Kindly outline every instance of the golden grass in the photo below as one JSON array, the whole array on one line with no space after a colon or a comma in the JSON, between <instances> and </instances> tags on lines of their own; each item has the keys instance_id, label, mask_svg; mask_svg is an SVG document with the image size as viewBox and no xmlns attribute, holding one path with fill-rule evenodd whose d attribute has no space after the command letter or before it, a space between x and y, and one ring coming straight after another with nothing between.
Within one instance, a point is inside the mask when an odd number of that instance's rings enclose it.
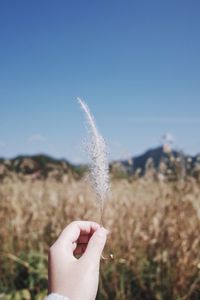
<instances>
[{"instance_id":1,"label":"golden grass","mask_svg":"<svg viewBox=\"0 0 200 300\"><path fill-rule=\"evenodd\" d=\"M115 260L109 261L102 261L101 280L98 298L103 300L168 299L175 300L200 299L200 186L193 178L183 182L157 182L143 178L129 182L125 180L112 180L112 195L105 209L105 226L111 230L105 253L112 251ZM58 182L53 179L39 180L20 179L16 177L11 180L7 178L0 184L0 241L1 245L0 266L0 299L10 299L6 294L17 295L16 289L29 292L17 299L39 299L39 293L46 288L46 256L48 249L63 228L70 222L77 219L92 220L98 221L100 217L92 194L84 181L66 180Z\"/></svg>"}]
</instances>

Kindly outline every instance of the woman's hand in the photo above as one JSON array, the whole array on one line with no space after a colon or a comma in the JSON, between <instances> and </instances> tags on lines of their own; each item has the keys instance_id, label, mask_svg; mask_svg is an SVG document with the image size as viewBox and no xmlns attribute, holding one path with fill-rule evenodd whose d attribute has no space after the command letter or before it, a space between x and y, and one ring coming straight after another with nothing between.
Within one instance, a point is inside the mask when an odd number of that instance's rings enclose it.
<instances>
[{"instance_id":1,"label":"woman's hand","mask_svg":"<svg viewBox=\"0 0 200 300\"><path fill-rule=\"evenodd\" d=\"M71 300L94 300L96 296L98 287L100 259L106 240L108 231L95 222L85 221L74 221L65 228L55 243L51 247L49 251L49 293L57 293L67 297ZM77 259L77 255L79 255L80 259Z\"/></svg>"}]
</instances>

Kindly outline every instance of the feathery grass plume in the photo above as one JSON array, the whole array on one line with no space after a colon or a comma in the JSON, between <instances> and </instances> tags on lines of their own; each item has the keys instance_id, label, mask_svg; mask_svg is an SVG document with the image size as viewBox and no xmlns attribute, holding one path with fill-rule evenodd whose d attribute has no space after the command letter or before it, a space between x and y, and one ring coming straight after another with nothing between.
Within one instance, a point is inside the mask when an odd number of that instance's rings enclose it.
<instances>
[{"instance_id":1,"label":"feathery grass plume","mask_svg":"<svg viewBox=\"0 0 200 300\"><path fill-rule=\"evenodd\" d=\"M89 134L88 139L86 143L86 151L88 156L90 160L89 175L90 182L93 189L95 193L97 201L100 206L101 212L101 222L103 222L103 215L104 205L109 193L110 186L109 179L109 170L108 155L108 151L107 146L104 139L99 132L95 124L95 120L88 107L86 103L79 98L77 98L78 102L79 102L80 106L85 114L87 121L88 128Z\"/></svg>"}]
</instances>

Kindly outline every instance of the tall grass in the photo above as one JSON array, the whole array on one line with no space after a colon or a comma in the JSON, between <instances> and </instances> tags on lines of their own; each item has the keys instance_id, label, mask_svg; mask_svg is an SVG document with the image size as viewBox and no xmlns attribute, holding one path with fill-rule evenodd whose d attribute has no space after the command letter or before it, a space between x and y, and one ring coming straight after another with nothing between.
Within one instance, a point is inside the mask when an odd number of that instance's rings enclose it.
<instances>
[{"instance_id":1,"label":"tall grass","mask_svg":"<svg viewBox=\"0 0 200 300\"><path fill-rule=\"evenodd\" d=\"M157 182L148 178L141 178L129 182L125 180L112 180L112 195L105 213L106 226L113 229L109 242L114 251L115 259L111 261L102 261L100 287L97 300L153 300L169 299L174 300L192 300L200 298L200 210L200 187L194 179L187 179L187 181L165 182ZM0 299L42 299L46 291L47 281L47 251L62 229L70 222L77 219L95 220L99 219L92 193L84 181L78 181L71 179L64 184L53 179L41 180L31 180L15 177L11 179L7 178L0 184L0 241L1 245L0 266Z\"/></svg>"}]
</instances>

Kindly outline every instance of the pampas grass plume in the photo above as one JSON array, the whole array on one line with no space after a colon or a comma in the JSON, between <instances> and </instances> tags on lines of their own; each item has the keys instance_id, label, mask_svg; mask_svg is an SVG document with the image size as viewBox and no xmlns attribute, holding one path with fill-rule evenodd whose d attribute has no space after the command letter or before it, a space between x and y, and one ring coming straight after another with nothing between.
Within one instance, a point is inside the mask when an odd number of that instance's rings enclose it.
<instances>
[{"instance_id":1,"label":"pampas grass plume","mask_svg":"<svg viewBox=\"0 0 200 300\"><path fill-rule=\"evenodd\" d=\"M85 102L79 98L77 98L78 102L79 102L80 106L84 113L87 121L87 125L89 135L86 144L86 152L90 160L89 175L89 179L92 187L95 193L97 201L100 205L101 211L103 214L104 205L109 193L110 188L109 177L108 149L104 139L99 132L95 123L95 119L91 113L89 108Z\"/></svg>"}]
</instances>

